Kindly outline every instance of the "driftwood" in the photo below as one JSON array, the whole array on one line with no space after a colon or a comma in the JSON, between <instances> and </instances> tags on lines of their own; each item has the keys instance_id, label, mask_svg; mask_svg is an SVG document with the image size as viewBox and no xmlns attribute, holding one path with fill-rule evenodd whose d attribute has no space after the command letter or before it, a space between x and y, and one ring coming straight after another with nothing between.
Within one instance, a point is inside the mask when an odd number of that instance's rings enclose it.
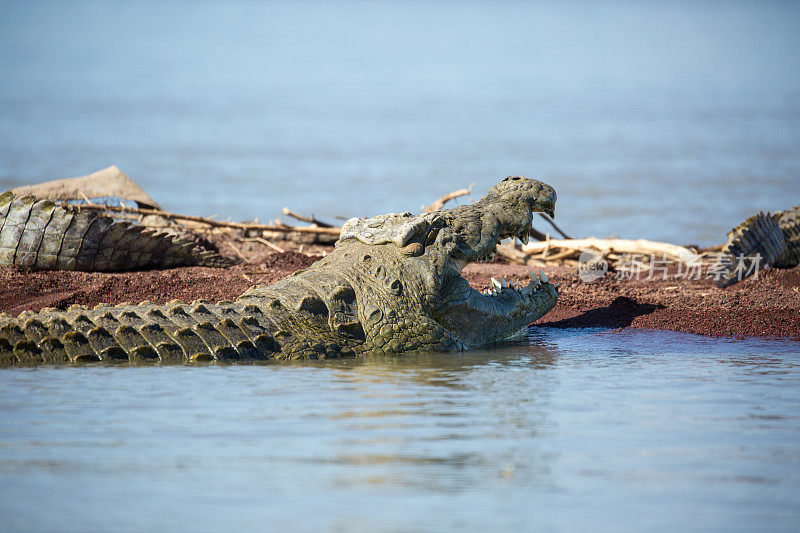
<instances>
[{"instance_id":1,"label":"driftwood","mask_svg":"<svg viewBox=\"0 0 800 533\"><path fill-rule=\"evenodd\" d=\"M178 214L162 210L144 191L117 168L112 166L89 176L20 188L20 192L33 192L56 199L83 199L86 203L75 206L79 209L101 211L111 214L116 218L131 219L140 225L158 228L162 231L190 231L220 234L222 242L243 259L243 254L234 243L243 241L256 242L278 252L286 251L274 241L289 241L304 244L332 245L339 239L341 227L293 211L284 206L283 214L311 225L295 226L276 220L268 224L253 222L231 222L216 220L212 217L204 217ZM690 249L669 244L641 240L633 241L618 239L572 239L546 214L538 213L563 239L552 239L550 234L533 228L530 235L538 241L520 247L518 243L497 245L497 254L509 262L539 266L556 264L574 265L582 250L589 249L595 250L612 262L620 261L623 254L662 254L674 258L685 258L695 255ZM450 200L471 194L473 188L473 183L467 188L452 191L421 209L427 213L441 210ZM89 198L112 196L136 200L139 204L139 208L92 203ZM238 232L235 237L230 232Z\"/></svg>"},{"instance_id":2,"label":"driftwood","mask_svg":"<svg viewBox=\"0 0 800 533\"><path fill-rule=\"evenodd\" d=\"M541 259L546 259L550 249L567 250L577 254L584 250L595 250L603 254L615 253L630 254L654 254L676 259L691 259L697 257L696 253L685 247L672 244L641 239L634 240L624 239L599 239L594 237L582 239L569 239L557 240L551 239L544 242L530 243L522 246L522 251L533 256L540 253Z\"/></svg>"},{"instance_id":3,"label":"driftwood","mask_svg":"<svg viewBox=\"0 0 800 533\"><path fill-rule=\"evenodd\" d=\"M632 256L653 254L660 257L682 260L691 260L700 257L688 248L667 243L642 240L584 238L572 240L549 216L539 213L565 239L552 239L549 234L534 230L530 236L540 240L525 245L511 244L499 244L496 253L509 262L534 266L554 265L576 265L581 253L586 250L593 250L610 262L622 268L622 261L637 261ZM120 206L99 205L88 203L77 208L113 212L121 216L138 218L139 222L146 225L172 221L180 226L202 231L240 231L242 240L257 242L281 253L285 250L273 241L290 241L305 244L332 245L339 238L341 228L321 221L312 216L306 216L284 208L285 215L311 224L307 226L294 226L276 220L269 224L228 222L205 217L183 215L146 207L135 208ZM448 201L471 193L472 186L446 194L425 208L425 213L441 209ZM224 241L238 256L243 255L229 239Z\"/></svg>"},{"instance_id":4,"label":"driftwood","mask_svg":"<svg viewBox=\"0 0 800 533\"><path fill-rule=\"evenodd\" d=\"M144 225L157 225L160 221L167 224L171 221L180 226L202 231L240 231L242 240L256 242L279 252L286 251L272 241L291 241L304 244L332 245L340 236L341 228L319 220L312 216L303 215L283 207L283 214L311 224L307 226L294 226L276 220L268 224L228 222L216 220L212 218L178 214L147 207L136 208L121 206L99 205L88 203L76 207L80 209L112 212L124 217L137 218ZM583 239L571 239L550 217L539 213L565 239L552 239L549 234L534 230L530 235L539 241L520 246L516 243L497 245L497 253L509 262L537 266L557 264L575 266L582 251L594 250L613 264L622 261L626 256L653 254L679 260L690 260L700 256L688 248L671 244L644 240L610 239L587 238ZM425 208L425 213L441 209L448 201L471 193L472 186L446 194ZM222 239L241 258L241 253L229 239Z\"/></svg>"},{"instance_id":5,"label":"driftwood","mask_svg":"<svg viewBox=\"0 0 800 533\"><path fill-rule=\"evenodd\" d=\"M640 257L652 256L657 260L667 259L686 262L698 261L702 256L689 248L668 243L644 240L610 239L587 238L583 239L550 239L548 234L543 242L534 242L520 246L515 243L497 245L496 252L508 262L533 266L552 266L556 265L577 267L582 251L593 251L619 270L634 268L645 270L649 268L649 260L644 260Z\"/></svg>"},{"instance_id":6,"label":"driftwood","mask_svg":"<svg viewBox=\"0 0 800 533\"><path fill-rule=\"evenodd\" d=\"M550 262L536 258L526 253L513 244L500 244L496 246L496 253L501 257L510 263L541 267L546 266L552 266L552 262Z\"/></svg>"}]
</instances>

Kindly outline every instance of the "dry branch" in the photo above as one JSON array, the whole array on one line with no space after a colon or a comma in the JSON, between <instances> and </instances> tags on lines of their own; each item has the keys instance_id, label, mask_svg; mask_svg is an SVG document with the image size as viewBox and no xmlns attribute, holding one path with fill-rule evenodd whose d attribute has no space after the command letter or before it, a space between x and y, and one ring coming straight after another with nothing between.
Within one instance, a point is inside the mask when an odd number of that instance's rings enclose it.
<instances>
[{"instance_id":1,"label":"dry branch","mask_svg":"<svg viewBox=\"0 0 800 533\"><path fill-rule=\"evenodd\" d=\"M334 226L328 223L317 220L313 215L309 216L302 215L294 212L285 207L284 206L282 212L286 215L299 220L313 224L319 227L330 228Z\"/></svg>"},{"instance_id":2,"label":"dry branch","mask_svg":"<svg viewBox=\"0 0 800 533\"><path fill-rule=\"evenodd\" d=\"M259 237L255 237L251 238L247 238L244 240L248 241L257 242L266 246L280 253L285 253L286 250L273 243L266 239Z\"/></svg>"},{"instance_id":3,"label":"dry branch","mask_svg":"<svg viewBox=\"0 0 800 533\"><path fill-rule=\"evenodd\" d=\"M571 239L554 221L550 216L544 213L540 212L538 214L545 220L565 239ZM538 240L543 240L542 238Z\"/></svg>"},{"instance_id":4,"label":"dry branch","mask_svg":"<svg viewBox=\"0 0 800 533\"><path fill-rule=\"evenodd\" d=\"M284 206L283 213L293 218L312 224L308 226L292 226L276 220L268 224L228 222L205 217L178 214L147 207L134 208L123 206L84 204L76 208L112 212L122 216L137 218L146 225L144 217L157 216L194 229L209 231L242 230L244 240L257 242L279 252L285 250L271 241L291 241L301 243L331 245L340 237L341 228L318 220L314 217L296 213ZM550 217L540 214L565 240L551 239L549 234L534 230L532 237L542 240L520 247L515 243L508 245L498 245L497 251L500 256L513 263L535 265L574 262L581 250L589 248L598 250L613 261L612 253L663 253L672 257L684 257L694 255L691 251L685 248L665 243L657 243L642 240L632 241L617 239L569 239ZM427 213L440 210L448 201L471 193L473 185L469 187L450 192L423 209ZM241 252L226 238L225 243L231 247L236 254L242 257Z\"/></svg>"},{"instance_id":5,"label":"dry branch","mask_svg":"<svg viewBox=\"0 0 800 533\"><path fill-rule=\"evenodd\" d=\"M468 188L456 190L449 193L441 197L428 206L423 208L423 212L428 213L438 211L442 209L445 203L453 199L470 194L474 185L475 184L471 184Z\"/></svg>"},{"instance_id":6,"label":"dry branch","mask_svg":"<svg viewBox=\"0 0 800 533\"><path fill-rule=\"evenodd\" d=\"M241 252L230 240L226 239L224 241L227 246L231 248L236 255L241 259L243 263L248 263L247 259Z\"/></svg>"},{"instance_id":7,"label":"dry branch","mask_svg":"<svg viewBox=\"0 0 800 533\"><path fill-rule=\"evenodd\" d=\"M210 227L261 231L284 232L294 232L333 235L339 236L340 228L307 226L297 227L284 224L275 224L271 225L265 224L240 223L219 221L197 216L183 215L154 209L125 207L105 205L79 205L77 209L85 209L146 215L154 215L177 221L187 221L205 224Z\"/></svg>"}]
</instances>

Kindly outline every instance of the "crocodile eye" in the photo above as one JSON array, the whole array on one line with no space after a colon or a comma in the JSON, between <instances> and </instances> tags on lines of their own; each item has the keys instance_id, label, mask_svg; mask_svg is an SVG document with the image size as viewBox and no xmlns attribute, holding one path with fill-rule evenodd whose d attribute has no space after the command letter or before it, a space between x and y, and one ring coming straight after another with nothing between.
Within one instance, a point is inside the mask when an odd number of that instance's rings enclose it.
<instances>
[{"instance_id":1,"label":"crocodile eye","mask_svg":"<svg viewBox=\"0 0 800 533\"><path fill-rule=\"evenodd\" d=\"M425 246L428 246L432 245L435 241L437 236L438 236L439 228L432 228L429 232L426 239L425 244Z\"/></svg>"}]
</instances>

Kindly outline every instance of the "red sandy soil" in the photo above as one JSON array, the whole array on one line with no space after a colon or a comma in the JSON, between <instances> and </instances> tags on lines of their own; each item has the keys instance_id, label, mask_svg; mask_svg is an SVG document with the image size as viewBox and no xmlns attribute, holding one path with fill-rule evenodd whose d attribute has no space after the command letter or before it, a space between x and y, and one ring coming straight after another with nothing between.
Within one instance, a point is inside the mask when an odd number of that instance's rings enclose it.
<instances>
[{"instance_id":1,"label":"red sandy soil","mask_svg":"<svg viewBox=\"0 0 800 533\"><path fill-rule=\"evenodd\" d=\"M581 282L574 270L561 267L544 269L552 282L561 282L559 303L554 310L536 323L541 326L564 328L568 327L639 328L664 329L706 335L783 337L800 341L800 268L763 271L757 279L749 279L721 290L708 280L687 280L678 278L620 281L609 274L606 278L590 283ZM272 283L316 261L320 256L288 251L284 253L247 254L250 262L223 269L196 267L154 271L117 273L53 272L26 272L13 267L0 267L0 311L12 314L49 307L63 309L72 304L95 305L101 303L113 304L146 300L161 304L173 299L188 301L196 299L233 300L251 285ZM490 287L490 277L504 277L515 284L528 283L527 267L501 263L470 264L462 273L474 287L481 289ZM322 253L323 247L307 247L306 253Z\"/></svg>"},{"instance_id":2,"label":"red sandy soil","mask_svg":"<svg viewBox=\"0 0 800 533\"><path fill-rule=\"evenodd\" d=\"M570 327L637 328L661 329L713 336L755 336L778 337L800 340L800 267L786 270L774 269L760 272L758 279L748 279L721 290L710 280L689 280L674 276L635 280L618 280L610 273L603 279L588 283L581 281L574 269L562 268L544 269L552 282L560 283L558 305L535 324L542 326L566 328ZM475 287L488 285L490 275L499 275L514 283L527 283L526 267L514 265L469 265L465 270L467 279Z\"/></svg>"}]
</instances>

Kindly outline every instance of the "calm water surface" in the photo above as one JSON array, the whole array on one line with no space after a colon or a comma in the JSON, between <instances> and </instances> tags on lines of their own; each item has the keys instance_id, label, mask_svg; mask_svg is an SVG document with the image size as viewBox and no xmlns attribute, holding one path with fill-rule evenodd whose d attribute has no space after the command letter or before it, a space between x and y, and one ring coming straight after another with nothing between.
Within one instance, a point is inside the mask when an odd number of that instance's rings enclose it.
<instances>
[{"instance_id":1,"label":"calm water surface","mask_svg":"<svg viewBox=\"0 0 800 533\"><path fill-rule=\"evenodd\" d=\"M272 366L142 367L48 367L0 370L0 530L218 530L233 529L388 531L460 529L468 531L551 530L795 530L800 518L800 364L797 344L763 340L730 341L647 331L617 333L587 330L534 330L526 343L467 353Z\"/></svg>"}]
</instances>

